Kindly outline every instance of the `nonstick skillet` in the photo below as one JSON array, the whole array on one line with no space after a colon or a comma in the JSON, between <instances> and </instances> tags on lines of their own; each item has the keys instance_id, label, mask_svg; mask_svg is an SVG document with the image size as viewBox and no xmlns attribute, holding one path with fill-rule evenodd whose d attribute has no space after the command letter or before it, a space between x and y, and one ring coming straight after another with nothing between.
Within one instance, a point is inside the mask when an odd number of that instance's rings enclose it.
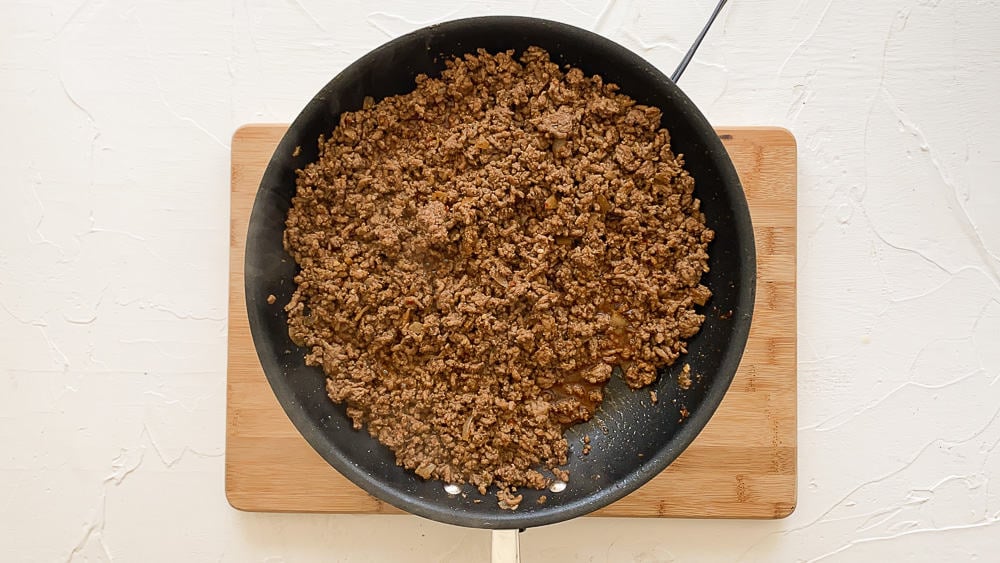
<instances>
[{"instance_id":1,"label":"nonstick skillet","mask_svg":"<svg viewBox=\"0 0 1000 563\"><path fill-rule=\"evenodd\" d=\"M245 258L246 303L254 344L270 385L289 418L314 449L339 472L376 497L413 514L456 525L496 529L524 528L564 521L608 505L641 486L675 460L705 426L728 389L743 354L751 322L756 279L754 238L746 200L734 166L713 128L691 100L668 77L631 51L599 35L565 24L524 17L485 17L457 20L420 29L375 49L341 72L316 95L293 122L270 160L257 194L249 224ZM343 405L334 405L325 393L325 376L321 369L304 365L305 350L290 342L284 310L265 301L273 293L280 304L289 302L298 268L282 246L285 220L295 188L295 171L317 159L317 138L335 129L340 113L360 109L365 96L380 98L412 91L416 74L438 75L445 59L485 48L491 52L513 49L519 53L532 44L547 49L555 63L571 65L620 85L621 91L642 103L662 109L662 125L670 131L673 151L683 154L709 227L717 234L709 248L711 269L701 280L714 293L702 312L707 316L699 333L689 341L688 353L663 372L653 387L660 399L653 405L647 389L632 391L617 377L612 378L595 419L567 430L568 443L576 445L585 433L591 436L592 451L585 457L572 450L568 467L572 478L563 492L518 490L526 496L517 511L502 510L491 496L482 497L467 485L459 495L449 494L441 481L427 481L395 464L394 454L363 430L354 430ZM677 389L676 373L685 362L704 377L687 391ZM535 502L542 493L549 498L543 505ZM690 414L681 422L682 404Z\"/></svg>"}]
</instances>

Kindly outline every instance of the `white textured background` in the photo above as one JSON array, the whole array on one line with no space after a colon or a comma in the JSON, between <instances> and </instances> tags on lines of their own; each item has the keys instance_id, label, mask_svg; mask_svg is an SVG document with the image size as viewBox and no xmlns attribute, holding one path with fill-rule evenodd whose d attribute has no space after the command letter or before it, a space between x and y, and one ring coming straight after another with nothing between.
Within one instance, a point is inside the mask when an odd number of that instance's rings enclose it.
<instances>
[{"instance_id":1,"label":"white textured background","mask_svg":"<svg viewBox=\"0 0 1000 563\"><path fill-rule=\"evenodd\" d=\"M333 74L373 47L427 23L480 14L534 14L593 29L630 47L669 72L699 28L715 0L641 0L329 2L311 0L0 2L0 499L0 561L299 561L368 560L463 561L487 558L489 534L404 517L245 514L228 507L223 492L229 137L244 122L287 122ZM815 560L1000 560L1000 28L1000 6L997 1L732 0L681 83L715 125L784 125L799 139L799 507L783 522L582 519L522 534L524 561Z\"/></svg>"}]
</instances>

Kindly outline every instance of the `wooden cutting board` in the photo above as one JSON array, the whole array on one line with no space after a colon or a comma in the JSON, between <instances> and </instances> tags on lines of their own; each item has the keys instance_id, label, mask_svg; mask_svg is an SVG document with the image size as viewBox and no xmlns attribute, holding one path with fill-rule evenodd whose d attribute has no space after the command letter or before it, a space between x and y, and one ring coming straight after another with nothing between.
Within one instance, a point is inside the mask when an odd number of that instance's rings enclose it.
<instances>
[{"instance_id":1,"label":"wooden cutting board","mask_svg":"<svg viewBox=\"0 0 1000 563\"><path fill-rule=\"evenodd\" d=\"M739 172L750 206L756 239L758 266L757 298L749 341L735 380L716 414L690 447L666 470L629 496L593 514L599 516L747 518L782 518L793 512L796 501L796 142L784 128L719 128L718 130ZM249 215L261 176L286 125L246 125L235 132L232 143L231 228L225 492L232 507L252 511L351 513L397 513L401 511L368 495L329 466L305 441L287 418L268 385L252 344L244 297L243 257Z\"/></svg>"}]
</instances>

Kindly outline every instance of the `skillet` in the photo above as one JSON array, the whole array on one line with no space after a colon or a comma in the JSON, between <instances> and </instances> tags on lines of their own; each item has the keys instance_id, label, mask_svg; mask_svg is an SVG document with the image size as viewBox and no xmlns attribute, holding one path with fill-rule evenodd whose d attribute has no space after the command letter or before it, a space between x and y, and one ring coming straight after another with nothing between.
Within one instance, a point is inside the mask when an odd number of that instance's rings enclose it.
<instances>
[{"instance_id":1,"label":"skillet","mask_svg":"<svg viewBox=\"0 0 1000 563\"><path fill-rule=\"evenodd\" d=\"M755 247L749 212L740 181L726 150L706 118L674 82L636 54L601 36L569 25L534 18L499 16L456 20L420 29L375 49L338 74L310 102L290 126L271 159L258 189L249 224L245 258L246 303L254 344L270 386L291 421L313 448L340 473L374 496L410 513L454 525L495 529L515 529L561 522L606 506L640 487L676 459L708 422L729 387L742 356L750 326L756 283ZM320 368L304 365L305 351L290 341L284 310L265 301L272 293L280 304L289 302L298 268L282 246L284 223L295 188L295 171L318 158L317 138L335 129L341 113L361 108L364 97L382 98L411 91L417 74L437 75L444 67L444 60L483 48L491 52L513 49L519 53L532 44L546 49L555 63L571 65L620 85L621 91L641 103L662 109L662 125L670 131L674 152L683 154L709 227L717 233L709 249L709 271L701 280L714 294L701 312L707 317L699 333L689 341L688 351L649 388L633 391L616 375L607 386L604 401L591 421L569 428L571 482L563 492L518 490L526 496L517 511L501 510L492 495L481 496L470 486L461 487L465 495L448 495L441 481L427 481L396 465L394 454L364 431L354 430L343 405L334 405L325 393L325 376ZM679 390L675 377L684 362L703 378L688 390ZM580 440L586 433L591 437L592 452L586 457L579 455ZM648 389L657 391L659 402L651 404ZM542 493L549 498L544 505L535 502ZM683 422L680 410L683 405L690 414Z\"/></svg>"}]
</instances>

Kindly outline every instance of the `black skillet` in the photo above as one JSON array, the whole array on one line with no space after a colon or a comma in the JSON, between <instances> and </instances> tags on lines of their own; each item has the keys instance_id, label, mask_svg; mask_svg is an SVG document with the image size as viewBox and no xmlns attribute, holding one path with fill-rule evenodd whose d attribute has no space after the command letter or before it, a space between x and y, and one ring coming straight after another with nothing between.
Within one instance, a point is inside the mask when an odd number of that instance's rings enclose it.
<instances>
[{"instance_id":1,"label":"black skillet","mask_svg":"<svg viewBox=\"0 0 1000 563\"><path fill-rule=\"evenodd\" d=\"M284 135L263 177L251 214L245 256L246 302L254 343L270 385L292 422L317 452L342 474L374 496L411 513L450 524L495 529L523 528L563 521L601 508L637 489L673 461L708 422L728 388L742 356L750 326L756 280L754 239L746 199L732 162L709 122L674 82L636 54L599 35L561 23L523 17L483 17L448 22L418 30L375 49L340 73L313 98ZM535 44L547 50L556 62L581 68L586 74L598 74L641 103L660 108L675 151L684 155L709 225L717 234L710 248L710 271L702 280L714 293L703 311L707 317L700 332L689 343L689 353L663 372L652 388L658 393L658 402L652 405L648 389L632 392L619 378L613 378L596 418L566 432L571 445L569 485L561 492L520 490L526 496L517 511L501 510L493 496L482 497L466 485L462 495L448 495L441 481L427 481L395 465L394 454L363 431L354 431L342 405L334 405L325 393L323 371L303 365L304 350L290 342L283 308L293 291L297 266L281 246L284 223L295 187L295 172L317 158L317 137L334 129L342 112L360 109L364 96L383 97L412 91L417 73L439 74L445 59L484 48L491 52L513 49L519 52ZM678 390L675 377L683 362L704 377L687 391ZM582 457L580 437L591 436L592 452ZM277 305L266 304L268 294L277 296ZM535 502L542 493L549 498L543 505ZM680 407L691 413L683 422Z\"/></svg>"}]
</instances>

